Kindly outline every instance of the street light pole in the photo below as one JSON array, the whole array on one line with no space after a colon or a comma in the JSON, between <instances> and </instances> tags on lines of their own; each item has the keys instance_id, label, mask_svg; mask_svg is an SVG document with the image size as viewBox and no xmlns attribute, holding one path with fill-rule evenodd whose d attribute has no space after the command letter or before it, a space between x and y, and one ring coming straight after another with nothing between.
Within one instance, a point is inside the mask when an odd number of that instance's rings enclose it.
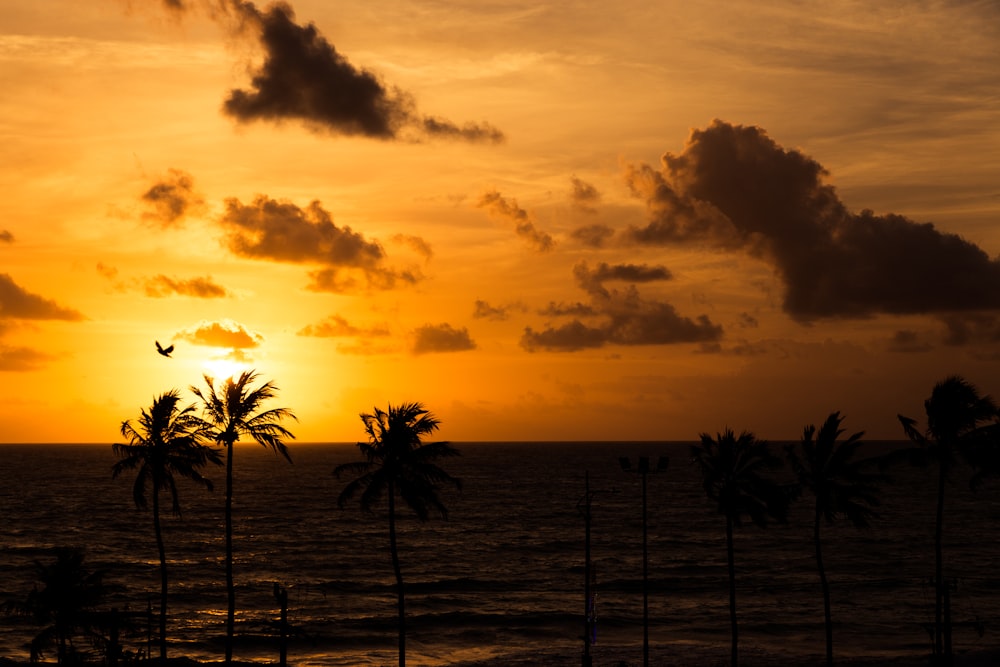
<instances>
[{"instance_id":1,"label":"street light pole","mask_svg":"<svg viewBox=\"0 0 1000 667\"><path fill-rule=\"evenodd\" d=\"M648 608L648 556L647 501L647 477L650 473L666 471L670 459L664 456L659 457L655 471L650 469L648 457L643 456L638 458L637 468L633 471L629 457L620 457L620 464L623 471L628 472L635 472L642 477L642 523L643 539L642 543L643 555L643 667L649 667Z\"/></svg>"}]
</instances>

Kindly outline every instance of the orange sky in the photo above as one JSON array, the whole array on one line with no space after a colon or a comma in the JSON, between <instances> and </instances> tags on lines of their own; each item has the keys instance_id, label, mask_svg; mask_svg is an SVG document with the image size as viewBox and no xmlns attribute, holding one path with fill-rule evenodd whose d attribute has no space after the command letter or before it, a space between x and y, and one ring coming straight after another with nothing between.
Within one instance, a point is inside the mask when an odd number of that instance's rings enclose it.
<instances>
[{"instance_id":1,"label":"orange sky","mask_svg":"<svg viewBox=\"0 0 1000 667\"><path fill-rule=\"evenodd\" d=\"M919 418L934 381L959 373L986 392L1000 393L1000 97L1000 10L994 2L636 2L297 1L279 6L223 0L36 0L7 3L0 35L0 442L114 442L119 424L164 391L252 367L281 387L279 404L297 412L302 441L354 441L364 435L357 414L388 402L422 400L442 421L441 438L452 440L689 439L730 426L773 439L792 439L836 409L847 415L845 426L880 438L902 436L896 413ZM177 347L171 360L156 354L154 340Z\"/></svg>"}]
</instances>

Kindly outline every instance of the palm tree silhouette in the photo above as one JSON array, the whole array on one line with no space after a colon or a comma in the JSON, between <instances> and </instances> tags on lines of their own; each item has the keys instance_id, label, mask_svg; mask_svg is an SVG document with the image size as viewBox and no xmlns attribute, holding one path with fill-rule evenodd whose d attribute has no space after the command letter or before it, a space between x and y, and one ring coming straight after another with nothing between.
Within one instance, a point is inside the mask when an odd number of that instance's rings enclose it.
<instances>
[{"instance_id":1,"label":"palm tree silhouette","mask_svg":"<svg viewBox=\"0 0 1000 667\"><path fill-rule=\"evenodd\" d=\"M47 647L56 646L57 664L68 664L79 659L73 639L82 635L95 644L102 642L99 630L100 621L95 609L104 599L109 590L103 582L104 572L100 570L92 571L85 566L83 552L78 548L62 547L57 549L55 562L44 564L38 560L34 561L36 579L41 588L36 584L24 600L5 603L3 609L7 613L32 617L43 628L30 642L30 660L32 665L42 658Z\"/></svg>"},{"instance_id":2,"label":"palm tree silhouette","mask_svg":"<svg viewBox=\"0 0 1000 667\"><path fill-rule=\"evenodd\" d=\"M916 420L898 415L907 437L919 446L894 454L893 460L904 457L919 465L936 462L938 466L938 487L935 532L935 619L934 652L936 664L950 664L952 659L950 647L944 644L943 603L946 585L943 579L943 530L945 487L951 470L960 459L972 466L974 474L969 483L974 488L986 473L993 472L984 465L995 452L998 432L998 407L989 396L981 396L975 386L958 376L950 376L934 385L931 395L924 403L927 420L926 430L922 433L917 427Z\"/></svg>"},{"instance_id":3,"label":"palm tree silhouette","mask_svg":"<svg viewBox=\"0 0 1000 667\"><path fill-rule=\"evenodd\" d=\"M702 474L704 490L708 499L715 503L717 512L726 517L726 530L729 583L729 601L731 628L731 667L738 667L738 627L736 609L736 585L733 528L742 526L743 517L747 516L756 526L765 527L771 518L784 523L792 496L792 488L762 476L766 471L779 469L783 464L782 460L771 453L767 442L756 438L752 432L744 431L738 436L729 428L714 437L706 433L700 434L700 444L691 447L692 458Z\"/></svg>"},{"instance_id":4,"label":"palm tree silhouette","mask_svg":"<svg viewBox=\"0 0 1000 667\"><path fill-rule=\"evenodd\" d=\"M226 448L226 495L225 502L226 580L228 604L226 626L225 664L232 664L235 610L235 589L233 579L232 511L234 443L245 436L283 456L291 463L291 458L283 439L294 439L294 435L280 423L287 418L296 419L294 413L286 408L261 409L262 404L277 395L277 388L270 380L256 387L251 386L257 379L257 372L250 370L242 373L238 379L229 378L216 390L213 378L205 374L206 389L191 386L192 392L202 401L205 415L202 421L207 436Z\"/></svg>"},{"instance_id":5,"label":"palm tree silhouette","mask_svg":"<svg viewBox=\"0 0 1000 667\"><path fill-rule=\"evenodd\" d=\"M460 453L446 442L423 443L421 438L438 429L439 421L418 402L389 405L387 412L375 407L373 413L360 414L368 436L368 443L357 443L365 460L338 465L333 475L354 474L358 476L347 484L338 497L338 506L343 508L348 500L360 493L360 508L368 513L383 496L387 496L391 560L396 580L398 620L398 667L405 667L405 598L396 537L396 500L397 496L414 511L421 521L427 521L431 508L447 519L447 510L437 495L443 482L461 489L461 483L433 462L440 458L456 456Z\"/></svg>"},{"instance_id":6,"label":"palm tree silhouette","mask_svg":"<svg viewBox=\"0 0 1000 667\"><path fill-rule=\"evenodd\" d=\"M853 460L865 432L856 432L843 441L837 440L845 431L840 427L844 419L838 411L830 414L817 433L815 425L806 425L799 446L789 445L786 449L791 466L802 487L810 491L815 496L814 517L814 537L815 557L823 595L826 641L826 660L828 667L833 666L833 640L830 592L822 557L821 525L823 518L830 525L841 515L858 528L868 527L870 519L877 516L872 508L879 505L879 483L885 478L879 473L870 471L880 462L876 458Z\"/></svg>"},{"instance_id":7,"label":"palm tree silhouette","mask_svg":"<svg viewBox=\"0 0 1000 667\"><path fill-rule=\"evenodd\" d=\"M171 390L154 399L148 411L143 408L137 424L125 419L119 430L128 443L113 445L113 451L120 458L112 467L112 477L116 478L125 471L139 470L133 486L133 500L139 509L147 508L147 489L151 488L153 524L160 565L160 658L165 661L167 657L166 627L168 574L160 518L160 494L165 491L171 499L171 511L176 515L180 514L176 476L188 478L212 491L212 483L200 474L199 469L208 463L221 464L221 458L215 449L205 446L201 440L203 427L195 412L194 405L179 408L180 396L178 390Z\"/></svg>"}]
</instances>

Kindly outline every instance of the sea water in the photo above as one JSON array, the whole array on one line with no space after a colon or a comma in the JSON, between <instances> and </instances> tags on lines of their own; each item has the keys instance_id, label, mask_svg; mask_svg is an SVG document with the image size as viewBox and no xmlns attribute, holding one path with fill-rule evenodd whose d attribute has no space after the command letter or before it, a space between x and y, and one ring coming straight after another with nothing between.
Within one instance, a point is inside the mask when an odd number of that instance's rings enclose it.
<instances>
[{"instance_id":1,"label":"sea water","mask_svg":"<svg viewBox=\"0 0 1000 667\"><path fill-rule=\"evenodd\" d=\"M642 479L620 468L619 458L669 457L668 469L647 475L648 630L652 664L706 664L727 658L730 636L724 520L706 499L686 443L455 443L462 455L439 463L462 482L462 491L442 490L449 517L421 523L405 507L399 511L398 542L406 595L407 655L412 665L578 665L584 652L586 483L590 491L592 582L597 627L589 650L595 665L641 664L643 633L643 560ZM385 507L364 514L353 499L340 509L336 500L348 479L335 479L333 469L360 456L354 444L291 444L292 464L256 444L235 447L234 506L237 660L277 661L277 584L288 591L289 663L299 665L388 665L396 662L396 596ZM147 608L159 609L159 566L150 511L133 506L130 473L112 481L110 470L115 460L110 445L0 445L0 601L24 598L34 585L33 562L52 562L57 546L82 547L88 567L105 571L105 581L120 587L106 603L145 619ZM823 527L824 557L831 588L837 655L891 657L928 652L928 624L933 621L934 528L936 476L933 470L894 470L871 529L861 531L842 523ZM740 649L748 654L813 657L824 653L823 613L812 539L811 495L799 499L787 524L761 529L748 524L735 532ZM226 597L224 567L224 469L205 471L215 483L214 493L180 480L181 516L162 516L169 575L169 653L209 661L220 660L224 651ZM967 471L958 469L948 487L945 520L945 576L956 583L951 602L956 650L1000 647L1000 483L970 494ZM21 619L0 617L0 657L24 659L35 628ZM131 652L145 651L149 636L142 630L124 641Z\"/></svg>"}]
</instances>

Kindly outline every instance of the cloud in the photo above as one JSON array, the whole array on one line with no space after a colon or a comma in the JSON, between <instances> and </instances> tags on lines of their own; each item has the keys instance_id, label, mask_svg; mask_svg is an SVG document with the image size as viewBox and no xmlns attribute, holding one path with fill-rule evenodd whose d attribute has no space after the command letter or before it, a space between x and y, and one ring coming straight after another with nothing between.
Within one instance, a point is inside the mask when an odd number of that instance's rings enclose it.
<instances>
[{"instance_id":1,"label":"cloud","mask_svg":"<svg viewBox=\"0 0 1000 667\"><path fill-rule=\"evenodd\" d=\"M6 230L0 230L0 243L13 243L15 239L13 235L10 231Z\"/></svg>"},{"instance_id":2,"label":"cloud","mask_svg":"<svg viewBox=\"0 0 1000 667\"><path fill-rule=\"evenodd\" d=\"M476 345L466 328L457 329L446 323L435 325L428 324L417 328L414 332L414 342L412 350L415 354L466 351L475 349Z\"/></svg>"},{"instance_id":3,"label":"cloud","mask_svg":"<svg viewBox=\"0 0 1000 667\"><path fill-rule=\"evenodd\" d=\"M537 229L526 211L518 206L516 200L507 200L498 192L494 190L483 194L475 206L479 208L484 208L493 215L509 219L515 223L515 233L526 241L537 250L543 252L551 250L555 244L554 239L547 233Z\"/></svg>"},{"instance_id":4,"label":"cloud","mask_svg":"<svg viewBox=\"0 0 1000 667\"><path fill-rule=\"evenodd\" d=\"M511 312L516 310L522 312L526 310L523 304L519 303L515 303L499 306L494 306L483 300L475 300L473 319L485 319L491 321L504 321L509 319Z\"/></svg>"},{"instance_id":5,"label":"cloud","mask_svg":"<svg viewBox=\"0 0 1000 667\"><path fill-rule=\"evenodd\" d=\"M194 184L193 177L188 173L174 169L168 169L168 176L153 185L140 198L149 205L152 210L143 215L144 219L157 221L165 227L174 225L183 219L189 212L201 209L204 205L204 199L194 191Z\"/></svg>"},{"instance_id":6,"label":"cloud","mask_svg":"<svg viewBox=\"0 0 1000 667\"><path fill-rule=\"evenodd\" d=\"M945 332L942 343L951 346L966 346L972 344L991 344L1000 342L1000 318L995 313L983 312L973 312L969 313L942 314L939 318L945 327Z\"/></svg>"},{"instance_id":7,"label":"cloud","mask_svg":"<svg viewBox=\"0 0 1000 667\"><path fill-rule=\"evenodd\" d=\"M260 194L250 206L229 197L221 222L228 230L227 243L231 251L240 256L294 263L309 263L325 265L322 269L310 273L313 282L310 288L320 291L345 292L364 286L376 289L391 289L401 283L414 284L423 278L417 271L397 271L384 266L386 256L382 246L347 227L338 227L317 200L303 209L288 201L279 201ZM359 274L364 279L363 283L357 279Z\"/></svg>"},{"instance_id":8,"label":"cloud","mask_svg":"<svg viewBox=\"0 0 1000 667\"><path fill-rule=\"evenodd\" d=\"M0 372L23 372L35 370L43 366L44 363L54 358L50 355L25 347L15 347L0 345Z\"/></svg>"},{"instance_id":9,"label":"cloud","mask_svg":"<svg viewBox=\"0 0 1000 667\"><path fill-rule=\"evenodd\" d=\"M373 336L380 337L388 336L390 332L386 324L368 328L362 328L351 325L346 319L338 315L331 315L324 320L314 325L308 325L296 333L300 336L318 337L325 338L360 337L369 337Z\"/></svg>"},{"instance_id":10,"label":"cloud","mask_svg":"<svg viewBox=\"0 0 1000 667\"><path fill-rule=\"evenodd\" d=\"M932 223L918 223L896 214L850 213L830 185L824 183L827 172L819 163L795 149L784 150L759 127L732 125L716 119L708 129L693 131L682 154L664 154L660 171L643 164L628 167L624 178L635 195L646 200L650 220L645 227L631 227L624 236L633 243L652 245L695 243L726 249L741 249L771 264L784 285L783 310L794 318L806 322L821 318L861 318L881 314L925 314L1000 308L1000 264L971 242L937 229Z\"/></svg>"},{"instance_id":11,"label":"cloud","mask_svg":"<svg viewBox=\"0 0 1000 667\"><path fill-rule=\"evenodd\" d=\"M215 283L210 276L204 277L198 277L186 280L171 278L162 274L145 280L144 289L147 296L161 298L177 295L201 298L222 298L230 296L229 292L223 287Z\"/></svg>"},{"instance_id":12,"label":"cloud","mask_svg":"<svg viewBox=\"0 0 1000 667\"><path fill-rule=\"evenodd\" d=\"M396 140L404 130L422 137L449 138L468 141L497 143L504 140L503 133L490 125L469 123L461 126L446 120L417 115L412 95L395 87L390 89L372 72L356 68L322 35L314 24L297 25L292 8L284 3L273 4L263 11L250 2L230 0L230 7L239 16L242 29L254 33L264 51L264 62L252 72L251 89L232 89L224 102L224 112L241 122L261 120L278 121L290 119L303 121L311 128L337 134Z\"/></svg>"},{"instance_id":13,"label":"cloud","mask_svg":"<svg viewBox=\"0 0 1000 667\"><path fill-rule=\"evenodd\" d=\"M598 190L592 185L572 175L571 181L573 187L571 198L574 206L581 210L588 212L595 212L594 205L600 202L601 196Z\"/></svg>"},{"instance_id":14,"label":"cloud","mask_svg":"<svg viewBox=\"0 0 1000 667\"><path fill-rule=\"evenodd\" d=\"M893 352L906 353L921 353L931 350L932 346L927 342L921 339L921 336L917 332L910 330L898 330L891 338L888 345L888 349Z\"/></svg>"},{"instance_id":15,"label":"cloud","mask_svg":"<svg viewBox=\"0 0 1000 667\"><path fill-rule=\"evenodd\" d=\"M605 247L615 234L614 229L608 225L600 224L594 224L577 228L571 232L570 237L586 246L597 248L601 248Z\"/></svg>"},{"instance_id":16,"label":"cloud","mask_svg":"<svg viewBox=\"0 0 1000 667\"><path fill-rule=\"evenodd\" d=\"M53 301L27 291L16 284L8 274L0 274L0 319L56 320L73 321L83 320L84 316L78 311L60 306Z\"/></svg>"},{"instance_id":17,"label":"cloud","mask_svg":"<svg viewBox=\"0 0 1000 667\"><path fill-rule=\"evenodd\" d=\"M417 236L401 234L397 234L390 238L393 241L405 245L422 257L428 262L433 256L433 251L430 245L422 238Z\"/></svg>"},{"instance_id":18,"label":"cloud","mask_svg":"<svg viewBox=\"0 0 1000 667\"><path fill-rule=\"evenodd\" d=\"M610 344L632 346L718 341L722 336L722 326L713 323L705 314L693 319L681 316L671 304L643 299L634 284L668 280L672 277L667 267L641 265L600 263L592 270L586 262L580 262L573 270L577 283L591 298L590 307L579 303L571 307L551 303L545 313L553 315L576 314L575 319L562 325L551 325L539 331L527 326L519 344L527 350L573 351L597 348ZM609 290L603 284L610 281L623 281L631 283L623 290ZM583 322L580 317L599 320L591 324Z\"/></svg>"},{"instance_id":19,"label":"cloud","mask_svg":"<svg viewBox=\"0 0 1000 667\"><path fill-rule=\"evenodd\" d=\"M241 349L257 348L265 341L262 334L249 330L241 324L230 320L212 322L203 321L194 327L179 332L174 339L184 340L195 345Z\"/></svg>"}]
</instances>

